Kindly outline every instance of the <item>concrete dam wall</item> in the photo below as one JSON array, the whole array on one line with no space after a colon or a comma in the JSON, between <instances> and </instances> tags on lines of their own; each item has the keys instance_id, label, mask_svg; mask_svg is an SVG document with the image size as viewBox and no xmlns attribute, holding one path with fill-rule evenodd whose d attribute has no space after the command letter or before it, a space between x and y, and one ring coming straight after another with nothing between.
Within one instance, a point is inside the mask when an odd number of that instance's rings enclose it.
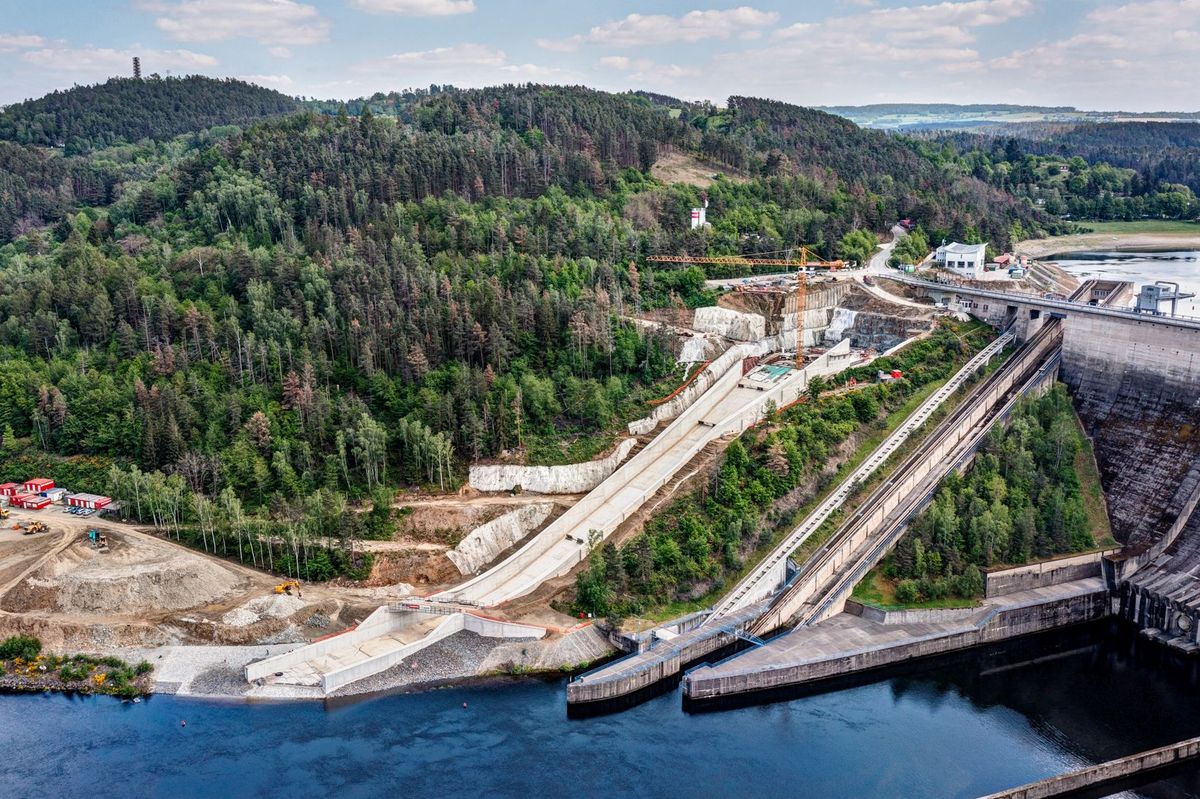
<instances>
[{"instance_id":1,"label":"concrete dam wall","mask_svg":"<svg viewBox=\"0 0 1200 799\"><path fill-rule=\"evenodd\" d=\"M1061 375L1070 388L1084 425L1094 442L1116 538L1134 548L1151 547L1165 535L1189 504L1200 476L1200 333L1191 329L1155 323L1150 320L1073 315L1066 320Z\"/></svg>"}]
</instances>

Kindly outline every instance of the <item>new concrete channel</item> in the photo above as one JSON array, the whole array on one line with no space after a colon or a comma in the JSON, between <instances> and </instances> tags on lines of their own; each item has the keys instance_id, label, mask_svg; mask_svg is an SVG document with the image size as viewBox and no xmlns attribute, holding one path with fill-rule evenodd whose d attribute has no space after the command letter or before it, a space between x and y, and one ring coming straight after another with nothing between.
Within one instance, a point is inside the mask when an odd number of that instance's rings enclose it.
<instances>
[{"instance_id":1,"label":"new concrete channel","mask_svg":"<svg viewBox=\"0 0 1200 799\"><path fill-rule=\"evenodd\" d=\"M380 608L353 630L248 666L246 679L321 687L326 693L389 668L415 652L464 628L495 637L543 637L545 628L488 622L473 609L494 606L531 592L547 580L567 573L585 558L594 545L612 533L708 444L728 434L737 434L761 419L769 401L780 407L802 396L813 376L829 376L854 365L848 340L832 348L801 369L769 368L743 373L743 359L773 350L774 341L766 340L754 345L737 345L709 366L718 375L704 392L649 444L506 560L459 586L415 603L420 612L412 612L400 605ZM436 612L450 617L439 621L432 618Z\"/></svg>"},{"instance_id":2,"label":"new concrete channel","mask_svg":"<svg viewBox=\"0 0 1200 799\"><path fill-rule=\"evenodd\" d=\"M839 567L860 561L850 556L874 539L873 535L885 522L891 522L888 531L916 511L905 505L898 520L894 514L901 502L920 487L922 497L969 452L995 420L1009 411L1021 390L1046 381L1054 372L1044 362L1056 350L1055 325L1044 329L974 391L947 420L940 424L919 448L806 565L803 570L775 599L737 608L712 624L700 623L686 633L665 628L666 636L657 631L648 640L665 639L665 643L640 651L596 671L576 677L568 686L568 704L581 713L584 705L596 705L598 709L615 702L626 703L631 695L644 693L657 682L676 679L684 666L723 648L747 642L761 646L761 633L783 627L826 581L839 575ZM974 360L965 369L978 370L983 364ZM953 454L945 471L935 468ZM770 570L759 569L760 574L769 575ZM807 519L798 529L808 527Z\"/></svg>"},{"instance_id":3,"label":"new concrete channel","mask_svg":"<svg viewBox=\"0 0 1200 799\"><path fill-rule=\"evenodd\" d=\"M739 345L709 367L721 370L721 376L646 447L621 466L613 474L508 559L470 581L438 595L437 599L480 606L496 606L531 592L547 580L565 574L586 558L592 547L609 536L709 443L729 434L737 434L760 419L767 403L773 401L780 407L803 395L811 376L828 376L852 365L848 341L833 348L800 370L792 370L773 379L757 380L754 374L742 375L741 360L770 349L752 345Z\"/></svg>"}]
</instances>

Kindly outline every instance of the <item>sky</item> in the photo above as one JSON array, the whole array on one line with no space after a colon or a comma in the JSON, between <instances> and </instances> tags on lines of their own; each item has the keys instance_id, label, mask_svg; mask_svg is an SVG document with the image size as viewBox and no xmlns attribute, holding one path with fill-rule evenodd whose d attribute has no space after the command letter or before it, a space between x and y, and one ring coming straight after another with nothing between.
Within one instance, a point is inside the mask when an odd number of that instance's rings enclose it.
<instances>
[{"instance_id":1,"label":"sky","mask_svg":"<svg viewBox=\"0 0 1200 799\"><path fill-rule=\"evenodd\" d=\"M297 96L343 99L436 83L472 86L530 82L586 85L605 90L643 89L720 103L731 94L767 97L807 105L851 105L884 102L1008 103L1073 106L1088 110L1200 110L1200 0L948 0L923 4L909 0L763 0L759 2L522 0L0 0L0 105L131 72L131 57L141 57L143 73L237 76Z\"/></svg>"}]
</instances>

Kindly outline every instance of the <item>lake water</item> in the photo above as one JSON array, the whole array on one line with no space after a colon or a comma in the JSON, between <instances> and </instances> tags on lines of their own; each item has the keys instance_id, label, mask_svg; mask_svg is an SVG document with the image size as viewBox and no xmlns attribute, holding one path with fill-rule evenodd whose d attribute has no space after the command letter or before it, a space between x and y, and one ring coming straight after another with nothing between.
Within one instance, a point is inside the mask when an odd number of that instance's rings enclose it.
<instances>
[{"instance_id":1,"label":"lake water","mask_svg":"<svg viewBox=\"0 0 1200 799\"><path fill-rule=\"evenodd\" d=\"M686 714L675 691L625 712L586 720L567 720L564 683L529 681L374 698L334 707L315 703L252 704L207 702L162 696L134 705L106 698L72 698L58 695L0 696L0 796L310 797L486 797L695 796L918 797L973 796L1200 733L1200 693L1194 669L1162 662L1163 654L1109 625L1051 639L1054 650L1005 649L927 665L854 687L742 709ZM1200 784L1191 776L1151 788L1155 795L1200 795Z\"/></svg>"},{"instance_id":2,"label":"lake water","mask_svg":"<svg viewBox=\"0 0 1200 799\"><path fill-rule=\"evenodd\" d=\"M1083 277L1094 277L1135 282L1135 295L1140 285L1161 280L1179 283L1182 290L1194 292L1200 296L1200 252L1192 251L1133 252L1109 252L1088 252L1052 255L1040 260L1056 264L1071 273ZM1180 315L1200 317L1200 297L1181 301L1177 311ZM1162 311L1167 312L1168 308L1165 304Z\"/></svg>"}]
</instances>

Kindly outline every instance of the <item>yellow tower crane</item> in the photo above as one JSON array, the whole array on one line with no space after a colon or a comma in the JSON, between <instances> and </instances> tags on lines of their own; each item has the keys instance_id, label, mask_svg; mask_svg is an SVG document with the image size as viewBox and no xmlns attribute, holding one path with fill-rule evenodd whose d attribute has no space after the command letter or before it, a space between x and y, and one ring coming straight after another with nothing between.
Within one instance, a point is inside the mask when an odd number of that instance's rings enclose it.
<instances>
[{"instance_id":1,"label":"yellow tower crane","mask_svg":"<svg viewBox=\"0 0 1200 799\"><path fill-rule=\"evenodd\" d=\"M806 288L806 277L803 270L813 268L835 271L847 266L847 262L840 260L825 260L815 256L808 248L800 246L797 253L798 257L772 258L751 258L736 256L652 255L645 258L649 262L660 263L745 266L754 269L766 267L797 267L794 287L786 291L768 287L739 288L739 290L761 293L784 294L783 318L789 313L796 313L796 334L795 363L797 368L803 368L803 337Z\"/></svg>"}]
</instances>

